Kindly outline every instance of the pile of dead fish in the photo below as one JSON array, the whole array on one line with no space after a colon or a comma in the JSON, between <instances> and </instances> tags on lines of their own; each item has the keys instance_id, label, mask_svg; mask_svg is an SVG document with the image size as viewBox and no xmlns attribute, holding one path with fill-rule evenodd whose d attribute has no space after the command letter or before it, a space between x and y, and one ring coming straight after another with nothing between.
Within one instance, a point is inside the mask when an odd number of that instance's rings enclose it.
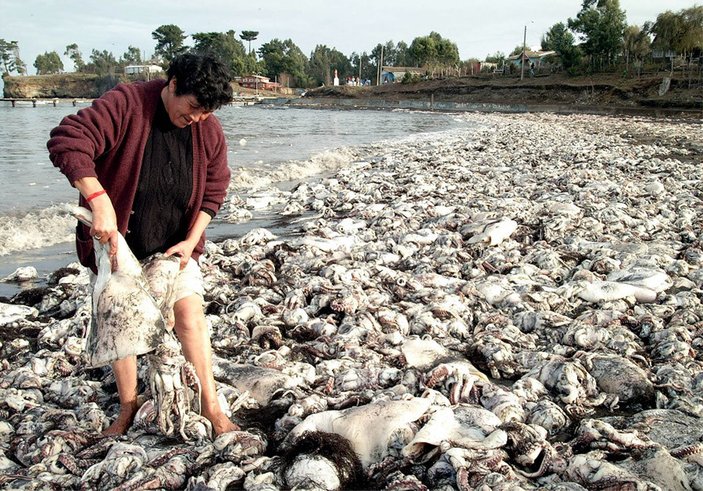
<instances>
[{"instance_id":1,"label":"pile of dead fish","mask_svg":"<svg viewBox=\"0 0 703 491\"><path fill-rule=\"evenodd\" d=\"M357 159L331 178L301 183L285 194L280 213L299 223L299 234L281 238L262 228L208 247L202 263L206 284L206 313L215 353L214 370L221 402L243 429L210 440L207 433L168 437L138 422L125 437L104 439L99 432L117 412L116 388L109 369L85 369L81 359L91 309L85 270L71 267L56 273L44 290L27 290L0 307L0 483L7 489L291 489L655 489L678 490L703 489L703 365L700 354L703 341L702 131L698 122L583 116L471 114L478 127L359 148Z\"/></svg>"}]
</instances>

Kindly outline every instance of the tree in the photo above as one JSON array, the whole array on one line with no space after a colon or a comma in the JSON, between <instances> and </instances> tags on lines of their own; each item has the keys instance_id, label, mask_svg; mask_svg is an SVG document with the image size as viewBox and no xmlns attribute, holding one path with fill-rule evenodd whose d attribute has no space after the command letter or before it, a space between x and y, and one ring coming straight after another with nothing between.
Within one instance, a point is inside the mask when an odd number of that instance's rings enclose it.
<instances>
[{"instance_id":1,"label":"tree","mask_svg":"<svg viewBox=\"0 0 703 491\"><path fill-rule=\"evenodd\" d=\"M256 40L258 36L259 32L257 31L242 31L240 35L241 39L248 42L248 53L250 54L252 53L251 48L251 41Z\"/></svg>"},{"instance_id":2,"label":"tree","mask_svg":"<svg viewBox=\"0 0 703 491\"><path fill-rule=\"evenodd\" d=\"M582 9L577 15L576 19L568 19L569 28L576 32L581 33L580 37L583 42L582 49L590 57L592 67L599 68L613 64L621 50L623 39L623 33L626 26L626 19L625 12L620 9L619 0L583 0Z\"/></svg>"},{"instance_id":3,"label":"tree","mask_svg":"<svg viewBox=\"0 0 703 491\"><path fill-rule=\"evenodd\" d=\"M559 53L563 52L574 45L575 40L574 36L563 22L558 23L553 25L543 36L541 40L541 49L544 51L555 51Z\"/></svg>"},{"instance_id":4,"label":"tree","mask_svg":"<svg viewBox=\"0 0 703 491\"><path fill-rule=\"evenodd\" d=\"M26 73L26 66L19 56L19 49L17 41L7 41L3 39L0 39L0 60L2 63L3 69L3 73L7 75L11 74L14 71L21 75Z\"/></svg>"},{"instance_id":5,"label":"tree","mask_svg":"<svg viewBox=\"0 0 703 491\"><path fill-rule=\"evenodd\" d=\"M643 29L635 25L631 25L626 28L623 34L623 55L625 59L626 66L626 70L629 71L630 60L641 62L644 58L651 50L650 46L651 42L650 37L646 29Z\"/></svg>"},{"instance_id":6,"label":"tree","mask_svg":"<svg viewBox=\"0 0 703 491\"><path fill-rule=\"evenodd\" d=\"M130 45L127 50L122 56L120 63L123 65L137 65L142 64L141 52L138 48Z\"/></svg>"},{"instance_id":7,"label":"tree","mask_svg":"<svg viewBox=\"0 0 703 491\"><path fill-rule=\"evenodd\" d=\"M85 71L89 73L94 73L98 75L105 75L112 74L115 66L119 65L113 53L105 50L101 51L96 50L92 50L90 58L91 61L85 67Z\"/></svg>"},{"instance_id":8,"label":"tree","mask_svg":"<svg viewBox=\"0 0 703 491\"><path fill-rule=\"evenodd\" d=\"M308 87L312 86L312 82L309 78L306 73L308 62L307 58L297 45L289 39L282 41L275 38L269 42L262 44L258 51L264 65L264 71L270 79L281 78L285 75L290 76L293 80L293 84L298 87Z\"/></svg>"},{"instance_id":9,"label":"tree","mask_svg":"<svg viewBox=\"0 0 703 491\"><path fill-rule=\"evenodd\" d=\"M395 49L395 66L414 66L413 60L409 50L409 46L403 41L401 41L396 44Z\"/></svg>"},{"instance_id":10,"label":"tree","mask_svg":"<svg viewBox=\"0 0 703 491\"><path fill-rule=\"evenodd\" d=\"M386 52L386 48L389 44L383 45L379 43L372 50L370 54L370 60L374 69L373 74L370 78L375 83L380 83L380 81L376 79L379 77L380 73L379 67L383 64L388 65L387 61Z\"/></svg>"},{"instance_id":11,"label":"tree","mask_svg":"<svg viewBox=\"0 0 703 491\"><path fill-rule=\"evenodd\" d=\"M168 63L178 55L186 51L183 42L186 37L183 30L179 27L172 24L161 26L152 32L152 36L157 42L155 49L155 54L159 56Z\"/></svg>"},{"instance_id":12,"label":"tree","mask_svg":"<svg viewBox=\"0 0 703 491\"><path fill-rule=\"evenodd\" d=\"M397 52L396 45L393 41L389 40L383 47L383 58L382 62L384 66L400 66L397 62Z\"/></svg>"},{"instance_id":13,"label":"tree","mask_svg":"<svg viewBox=\"0 0 703 491\"><path fill-rule=\"evenodd\" d=\"M683 17L683 30L681 44L684 53L688 55L689 61L689 67L692 63L696 53L700 56L703 49L703 6L696 6L683 10L681 13Z\"/></svg>"},{"instance_id":14,"label":"tree","mask_svg":"<svg viewBox=\"0 0 703 491\"><path fill-rule=\"evenodd\" d=\"M243 75L254 72L256 65L256 60L246 54L245 49L241 41L235 38L235 30L230 30L225 33L212 32L202 33L197 33L192 35L194 42L193 51L202 53L207 52L211 53L221 59L230 69L233 75Z\"/></svg>"},{"instance_id":15,"label":"tree","mask_svg":"<svg viewBox=\"0 0 703 491\"><path fill-rule=\"evenodd\" d=\"M403 66L419 66L409 46L403 40L395 44L391 39L384 44L377 44L372 50L369 56L370 62L375 67L369 78L375 78L378 73L378 67L380 62L383 66L394 66L398 67Z\"/></svg>"},{"instance_id":16,"label":"tree","mask_svg":"<svg viewBox=\"0 0 703 491\"><path fill-rule=\"evenodd\" d=\"M428 65L436 60L437 56L437 49L434 41L429 35L424 37L417 37L412 42L409 49L412 56L418 66Z\"/></svg>"},{"instance_id":17,"label":"tree","mask_svg":"<svg viewBox=\"0 0 703 491\"><path fill-rule=\"evenodd\" d=\"M679 54L689 54L695 51L703 48L703 6L695 6L676 13L669 11L659 14L655 23L651 26L651 31L654 36L653 45L655 48L667 51L671 50Z\"/></svg>"},{"instance_id":18,"label":"tree","mask_svg":"<svg viewBox=\"0 0 703 491\"><path fill-rule=\"evenodd\" d=\"M499 51L491 55L487 55L485 58L485 61L491 63L495 63L500 66L501 65L505 62L506 56L503 52Z\"/></svg>"},{"instance_id":19,"label":"tree","mask_svg":"<svg viewBox=\"0 0 703 491\"><path fill-rule=\"evenodd\" d=\"M433 76L436 71L447 73L451 70L456 70L460 61L458 49L455 43L443 38L439 33L432 31L429 36L415 38L412 42L409 48L409 53L415 61L418 66L427 66Z\"/></svg>"},{"instance_id":20,"label":"tree","mask_svg":"<svg viewBox=\"0 0 703 491\"><path fill-rule=\"evenodd\" d=\"M555 51L561 60L561 63L565 70L569 70L576 66L580 63L580 50L574 45L575 41L574 35L570 32L564 23L560 22L551 27L543 36L541 42L541 49L547 51Z\"/></svg>"},{"instance_id":21,"label":"tree","mask_svg":"<svg viewBox=\"0 0 703 491\"><path fill-rule=\"evenodd\" d=\"M695 6L676 13L667 11L659 15L650 30L654 36L653 46L665 53L670 51L688 58L690 67L695 54L699 55L703 49L703 7ZM673 56L671 62L671 68L673 72ZM689 70L689 84L691 74Z\"/></svg>"},{"instance_id":22,"label":"tree","mask_svg":"<svg viewBox=\"0 0 703 491\"><path fill-rule=\"evenodd\" d=\"M373 80L376 75L376 70L369 55L365 52L361 54L353 53L349 58L350 63L355 76L359 77L363 80Z\"/></svg>"},{"instance_id":23,"label":"tree","mask_svg":"<svg viewBox=\"0 0 703 491\"><path fill-rule=\"evenodd\" d=\"M21 75L27 75L27 69L26 64L18 57L20 56L16 56L14 62L17 72Z\"/></svg>"},{"instance_id":24,"label":"tree","mask_svg":"<svg viewBox=\"0 0 703 491\"><path fill-rule=\"evenodd\" d=\"M55 50L51 52L46 52L37 56L35 60L34 65L37 71L37 75L55 74L63 71L63 64L59 55Z\"/></svg>"},{"instance_id":25,"label":"tree","mask_svg":"<svg viewBox=\"0 0 703 491\"><path fill-rule=\"evenodd\" d=\"M65 49L64 55L68 56L73 61L75 70L79 72L83 71L85 67L85 63L82 58L82 55L76 43L71 44L66 46L66 51Z\"/></svg>"},{"instance_id":26,"label":"tree","mask_svg":"<svg viewBox=\"0 0 703 491\"><path fill-rule=\"evenodd\" d=\"M307 74L317 85L322 84L331 85L334 70L337 70L338 78L343 79L349 76L354 76L354 71L348 58L343 54L334 48L330 48L324 45L317 45L310 57Z\"/></svg>"},{"instance_id":27,"label":"tree","mask_svg":"<svg viewBox=\"0 0 703 491\"><path fill-rule=\"evenodd\" d=\"M679 40L683 29L683 18L678 14L669 11L665 11L657 16L655 23L651 26L651 31L654 36L653 47L664 52L671 51L675 52L680 50Z\"/></svg>"},{"instance_id":28,"label":"tree","mask_svg":"<svg viewBox=\"0 0 703 491\"><path fill-rule=\"evenodd\" d=\"M684 22L683 38L681 44L685 54L688 54L689 76L689 88L691 88L692 80L692 66L695 54L697 54L700 61L703 50L703 6L695 6L682 11Z\"/></svg>"}]
</instances>

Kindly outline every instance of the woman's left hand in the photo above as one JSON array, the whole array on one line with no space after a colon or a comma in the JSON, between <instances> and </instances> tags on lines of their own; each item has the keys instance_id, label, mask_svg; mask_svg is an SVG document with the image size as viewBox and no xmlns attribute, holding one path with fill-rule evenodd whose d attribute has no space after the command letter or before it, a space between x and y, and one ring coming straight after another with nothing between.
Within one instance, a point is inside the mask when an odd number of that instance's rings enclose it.
<instances>
[{"instance_id":1,"label":"woman's left hand","mask_svg":"<svg viewBox=\"0 0 703 491\"><path fill-rule=\"evenodd\" d=\"M181 241L164 252L165 256L169 256L176 255L180 257L180 269L183 270L191 257L194 247L193 245L186 241Z\"/></svg>"}]
</instances>

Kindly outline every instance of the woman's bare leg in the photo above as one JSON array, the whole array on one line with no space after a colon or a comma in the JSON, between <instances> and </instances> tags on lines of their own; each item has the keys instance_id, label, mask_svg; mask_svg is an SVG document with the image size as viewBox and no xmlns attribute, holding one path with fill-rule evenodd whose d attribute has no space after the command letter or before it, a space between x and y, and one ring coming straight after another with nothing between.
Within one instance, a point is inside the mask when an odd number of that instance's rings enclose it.
<instances>
[{"instance_id":1,"label":"woman's bare leg","mask_svg":"<svg viewBox=\"0 0 703 491\"><path fill-rule=\"evenodd\" d=\"M197 295L191 295L176 302L174 306L175 322L175 331L182 346L185 358L193 364L202 387L202 398L201 403L202 415L211 421L216 435L241 429L223 413L218 401L212 367L212 353L209 335L202 305L202 298Z\"/></svg>"},{"instance_id":2,"label":"woman's bare leg","mask_svg":"<svg viewBox=\"0 0 703 491\"><path fill-rule=\"evenodd\" d=\"M128 430L131 425L138 408L137 395L137 365L135 356L131 356L116 361L112 364L112 368L116 381L120 404L120 411L116 420L107 428L101 434L108 436L122 435Z\"/></svg>"}]
</instances>

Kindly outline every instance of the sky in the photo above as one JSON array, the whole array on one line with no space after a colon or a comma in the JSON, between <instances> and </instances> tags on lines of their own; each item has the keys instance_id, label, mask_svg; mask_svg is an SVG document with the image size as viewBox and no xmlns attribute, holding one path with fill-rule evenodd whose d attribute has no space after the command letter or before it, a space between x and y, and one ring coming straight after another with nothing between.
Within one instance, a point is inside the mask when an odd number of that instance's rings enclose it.
<instances>
[{"instance_id":1,"label":"sky","mask_svg":"<svg viewBox=\"0 0 703 491\"><path fill-rule=\"evenodd\" d=\"M379 43L404 41L409 45L415 37L428 35L433 31L457 44L461 60L483 58L498 51L508 54L517 46L522 44L525 30L527 47L539 47L542 35L553 25L575 17L581 9L582 0L341 0L263 0L259 1L197 0L193 2L174 0L114 0L110 1L48 0L0 0L0 39L19 42L20 58L27 64L29 74L36 73L33 65L37 55L54 50L62 55L65 71L73 71L73 63L63 54L67 45L76 43L87 62L93 49L111 51L118 59L132 46L138 47L146 57L153 54L155 43L151 33L161 25L174 23L186 33L235 31L237 37L244 30L259 31L259 36L251 45L253 50L273 39L291 39L308 57L318 43L346 54L369 52ZM654 21L658 14L666 10L677 11L697 5L694 0L620 0L621 7L626 13L628 24L642 25L646 21ZM193 45L189 36L184 43Z\"/></svg>"}]
</instances>

